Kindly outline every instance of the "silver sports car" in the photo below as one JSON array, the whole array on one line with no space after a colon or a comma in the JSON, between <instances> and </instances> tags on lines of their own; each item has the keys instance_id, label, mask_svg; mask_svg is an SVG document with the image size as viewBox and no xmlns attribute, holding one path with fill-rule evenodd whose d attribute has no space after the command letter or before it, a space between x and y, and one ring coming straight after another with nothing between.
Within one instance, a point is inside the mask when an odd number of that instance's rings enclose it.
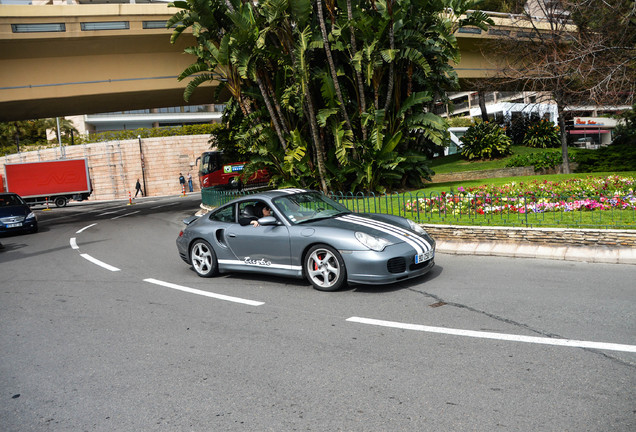
<instances>
[{"instance_id":1,"label":"silver sports car","mask_svg":"<svg viewBox=\"0 0 636 432\"><path fill-rule=\"evenodd\" d=\"M419 225L405 218L390 215L354 213L319 192L299 189L281 189L245 196L234 200L201 217L194 216L185 220L187 227L179 233L176 243L181 258L193 267L200 277L209 277L226 272L245 272L264 273L301 278L305 276L316 289L324 291L335 291L346 283L385 284L423 275L434 266L435 242Z\"/></svg>"}]
</instances>

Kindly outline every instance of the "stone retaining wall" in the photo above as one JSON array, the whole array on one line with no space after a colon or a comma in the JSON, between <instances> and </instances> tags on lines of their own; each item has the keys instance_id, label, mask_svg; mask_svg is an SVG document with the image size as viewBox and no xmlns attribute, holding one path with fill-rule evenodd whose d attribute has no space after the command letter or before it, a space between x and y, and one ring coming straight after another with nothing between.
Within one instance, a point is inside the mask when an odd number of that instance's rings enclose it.
<instances>
[{"instance_id":1,"label":"stone retaining wall","mask_svg":"<svg viewBox=\"0 0 636 432\"><path fill-rule=\"evenodd\" d=\"M496 227L458 226L426 224L422 225L432 236L436 241L476 243L511 243L556 246L601 246L627 248L636 248L636 230L615 230L555 228L530 228Z\"/></svg>"},{"instance_id":2,"label":"stone retaining wall","mask_svg":"<svg viewBox=\"0 0 636 432\"><path fill-rule=\"evenodd\" d=\"M130 191L134 196L137 177L143 183L139 139L113 141L64 147L65 159L88 159L89 173L93 187L93 193L90 199L100 200L119 199L127 199ZM145 164L146 189L149 196L171 195L180 194L181 188L178 179L180 173L187 177L188 172L192 173L194 190L199 190L197 168L195 162L202 152L209 149L209 135L193 135L150 138L142 138L142 148ZM8 163L37 162L57 160L61 159L60 147L46 149L9 155L0 158L0 172L4 177L4 165Z\"/></svg>"}]
</instances>

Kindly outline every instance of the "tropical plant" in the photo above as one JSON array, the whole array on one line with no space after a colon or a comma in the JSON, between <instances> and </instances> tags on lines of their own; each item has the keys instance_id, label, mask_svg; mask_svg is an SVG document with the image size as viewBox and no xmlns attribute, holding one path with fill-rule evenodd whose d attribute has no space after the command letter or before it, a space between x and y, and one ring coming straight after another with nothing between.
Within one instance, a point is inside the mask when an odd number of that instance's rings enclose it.
<instances>
[{"instance_id":1,"label":"tropical plant","mask_svg":"<svg viewBox=\"0 0 636 432\"><path fill-rule=\"evenodd\" d=\"M470 160L477 159L492 159L502 157L512 153L511 146L511 140L505 133L505 129L496 124L487 122L482 122L470 127L462 137L462 146L460 154L465 158Z\"/></svg>"},{"instance_id":2,"label":"tropical plant","mask_svg":"<svg viewBox=\"0 0 636 432\"><path fill-rule=\"evenodd\" d=\"M442 89L455 87L458 78L450 64L459 61L459 50L454 33L459 27L470 25L486 29L490 20L483 12L464 13L472 7L472 0L321 0L314 2L307 0L178 0L171 5L179 9L166 25L173 28L173 43L190 27L197 43L185 50L197 60L180 75L180 79L189 81L184 92L186 99L202 84L212 82L217 85L217 95L228 94L232 109L225 112L223 120L231 131L235 145L249 155L254 169L267 167L275 185L294 185L319 188L325 191L330 187L363 190L380 190L410 183L417 186L428 173L421 149L429 143L440 145L443 141L445 122L425 110Z\"/></svg>"},{"instance_id":3,"label":"tropical plant","mask_svg":"<svg viewBox=\"0 0 636 432\"><path fill-rule=\"evenodd\" d=\"M546 120L542 120L531 125L526 132L522 143L526 146L536 148L556 148L560 147L561 143L560 129L550 121Z\"/></svg>"}]
</instances>

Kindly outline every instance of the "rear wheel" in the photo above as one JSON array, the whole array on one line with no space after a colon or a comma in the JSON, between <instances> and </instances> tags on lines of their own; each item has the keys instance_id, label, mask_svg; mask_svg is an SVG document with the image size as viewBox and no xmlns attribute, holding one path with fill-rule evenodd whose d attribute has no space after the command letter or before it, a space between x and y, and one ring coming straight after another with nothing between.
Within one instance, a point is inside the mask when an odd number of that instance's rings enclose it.
<instances>
[{"instance_id":1,"label":"rear wheel","mask_svg":"<svg viewBox=\"0 0 636 432\"><path fill-rule=\"evenodd\" d=\"M217 258L210 244L206 240L199 239L193 243L190 249L190 260L195 271L200 277L210 277L216 275L218 271Z\"/></svg>"},{"instance_id":2,"label":"rear wheel","mask_svg":"<svg viewBox=\"0 0 636 432\"><path fill-rule=\"evenodd\" d=\"M321 291L336 291L344 285L346 280L346 270L344 262L341 256L336 250L329 246L325 245L315 245L306 254L304 262L304 271L307 278L314 288Z\"/></svg>"},{"instance_id":3,"label":"rear wheel","mask_svg":"<svg viewBox=\"0 0 636 432\"><path fill-rule=\"evenodd\" d=\"M239 179L241 178L234 178L230 179L228 183L231 189L241 190L243 189L243 185L241 180Z\"/></svg>"},{"instance_id":4,"label":"rear wheel","mask_svg":"<svg viewBox=\"0 0 636 432\"><path fill-rule=\"evenodd\" d=\"M67 204L67 199L64 197L56 197L54 201L55 205L58 207L65 207Z\"/></svg>"}]
</instances>

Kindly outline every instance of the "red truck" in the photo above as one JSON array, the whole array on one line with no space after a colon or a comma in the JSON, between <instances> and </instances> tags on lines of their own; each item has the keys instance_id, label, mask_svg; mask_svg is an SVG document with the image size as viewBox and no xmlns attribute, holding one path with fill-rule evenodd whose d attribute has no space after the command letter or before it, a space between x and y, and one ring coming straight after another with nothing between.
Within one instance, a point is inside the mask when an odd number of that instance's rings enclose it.
<instances>
[{"instance_id":1,"label":"red truck","mask_svg":"<svg viewBox=\"0 0 636 432\"><path fill-rule=\"evenodd\" d=\"M245 185L251 186L253 185L266 184L269 180L269 173L265 170L259 170L248 179L245 179L242 172L247 162L231 162L219 151L204 152L197 160L199 164L199 179L201 188L214 187L222 187L234 189L241 189Z\"/></svg>"},{"instance_id":2,"label":"red truck","mask_svg":"<svg viewBox=\"0 0 636 432\"><path fill-rule=\"evenodd\" d=\"M70 199L81 201L87 199L92 192L88 169L87 159L69 159L44 162L33 162L10 164L5 165L5 171L6 191L18 194L29 204L43 204L47 202L53 203L58 207L65 207Z\"/></svg>"}]
</instances>

